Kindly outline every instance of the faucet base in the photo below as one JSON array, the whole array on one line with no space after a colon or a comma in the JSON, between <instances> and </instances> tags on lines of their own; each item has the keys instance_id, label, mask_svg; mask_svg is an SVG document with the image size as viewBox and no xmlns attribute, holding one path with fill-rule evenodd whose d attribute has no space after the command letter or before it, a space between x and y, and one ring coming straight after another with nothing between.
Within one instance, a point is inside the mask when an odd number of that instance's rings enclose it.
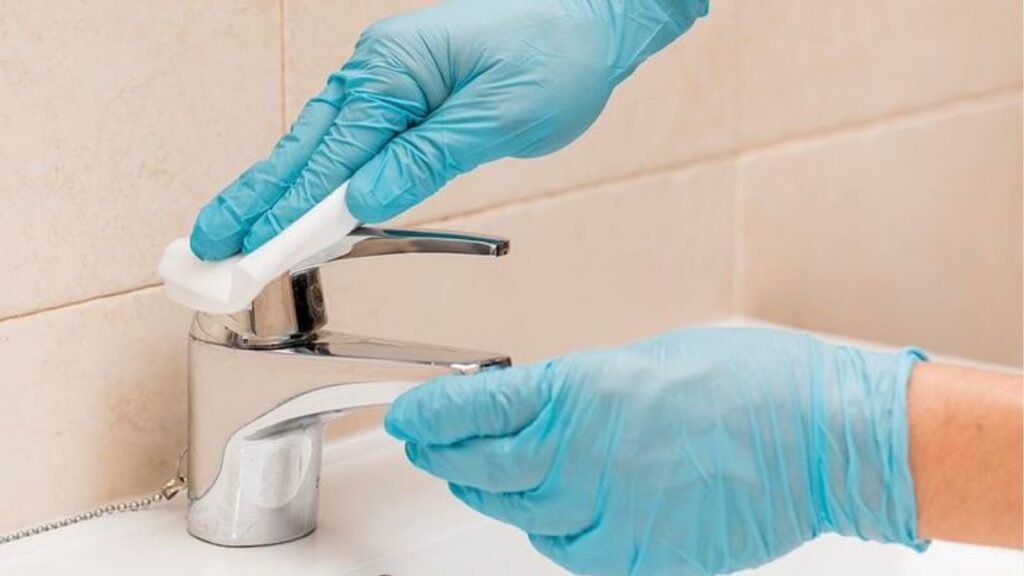
<instances>
[{"instance_id":1,"label":"faucet base","mask_svg":"<svg viewBox=\"0 0 1024 576\"><path fill-rule=\"evenodd\" d=\"M224 543L208 539L199 534L192 532L191 527L188 532L191 536L206 543L225 548L251 548L267 546L271 546L293 542L300 540L310 535L317 530L315 524L308 532L302 533L291 539L265 543L254 543L250 544L232 543Z\"/></svg>"},{"instance_id":2,"label":"faucet base","mask_svg":"<svg viewBox=\"0 0 1024 576\"><path fill-rule=\"evenodd\" d=\"M189 343L189 533L202 540L225 546L260 546L290 541L312 532L316 528L323 424L360 408L390 404L395 398L425 380L442 374L467 373L510 365L507 355L376 339L324 332L285 348L252 349L203 340L207 332L193 333Z\"/></svg>"},{"instance_id":3,"label":"faucet base","mask_svg":"<svg viewBox=\"0 0 1024 576\"><path fill-rule=\"evenodd\" d=\"M314 423L277 433L265 438L234 438L232 449L227 450L218 481L200 498L191 500L188 515L188 529L190 534L204 541L229 547L261 546L293 541L314 532L317 522L322 446L322 424Z\"/></svg>"}]
</instances>

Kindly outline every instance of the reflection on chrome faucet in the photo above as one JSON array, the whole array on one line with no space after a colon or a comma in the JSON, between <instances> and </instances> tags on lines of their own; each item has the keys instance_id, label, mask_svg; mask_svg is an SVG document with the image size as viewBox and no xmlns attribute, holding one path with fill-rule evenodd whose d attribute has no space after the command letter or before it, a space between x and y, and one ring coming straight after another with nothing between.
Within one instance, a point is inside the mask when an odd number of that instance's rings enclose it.
<instances>
[{"instance_id":1,"label":"reflection on chrome faucet","mask_svg":"<svg viewBox=\"0 0 1024 576\"><path fill-rule=\"evenodd\" d=\"M247 310L228 315L196 314L189 335L189 533L203 540L224 546L259 546L291 541L316 529L323 423L362 407L387 404L403 392L426 379L446 373L468 373L511 364L506 355L348 335L322 330L327 322L318 266L327 262L360 257L405 253L442 253L501 256L508 252L508 241L500 238L421 230L359 228L337 252L321 256L267 286Z\"/></svg>"}]
</instances>

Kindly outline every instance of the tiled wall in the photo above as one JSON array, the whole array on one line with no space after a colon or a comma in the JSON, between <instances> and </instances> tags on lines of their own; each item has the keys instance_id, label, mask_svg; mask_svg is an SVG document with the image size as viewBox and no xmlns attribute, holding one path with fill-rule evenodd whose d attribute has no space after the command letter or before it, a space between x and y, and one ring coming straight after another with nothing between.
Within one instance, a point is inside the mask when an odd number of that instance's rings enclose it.
<instances>
[{"instance_id":1,"label":"tiled wall","mask_svg":"<svg viewBox=\"0 0 1024 576\"><path fill-rule=\"evenodd\" d=\"M184 338L189 315L167 302L159 290L155 265L165 243L186 231L194 214L214 190L263 152L281 130L280 15L277 0L40 2L17 0L0 3L0 242L3 248L0 294L0 531L118 497L150 490L172 473L185 435Z\"/></svg>"},{"instance_id":2,"label":"tiled wall","mask_svg":"<svg viewBox=\"0 0 1024 576\"><path fill-rule=\"evenodd\" d=\"M1017 365L1021 363L1021 5L1014 0L973 3L938 0L883 3L762 0L721 0L686 37L640 69L616 94L600 121L572 147L542 160L497 162L453 182L443 194L401 218L404 222L509 235L514 249L505 260L412 256L349 263L328 273L333 325L352 331L507 351L522 362L583 346L610 344L679 326L739 314ZM0 295L0 390L6 405L0 424L0 530L153 488L172 472L184 437L184 337L189 315L164 299L153 268L164 243L188 230L193 213L209 196L268 148L329 71L344 61L361 28L380 17L408 9L424 0L258 0L53 4L13 0L0 7L0 239L6 249Z\"/></svg>"},{"instance_id":3,"label":"tiled wall","mask_svg":"<svg viewBox=\"0 0 1024 576\"><path fill-rule=\"evenodd\" d=\"M930 350L1018 366L1021 362L1022 302L1022 265L1021 96L1016 90L891 120L880 124L751 153L740 161L740 252L737 259L739 306L747 315L868 339L919 345Z\"/></svg>"}]
</instances>

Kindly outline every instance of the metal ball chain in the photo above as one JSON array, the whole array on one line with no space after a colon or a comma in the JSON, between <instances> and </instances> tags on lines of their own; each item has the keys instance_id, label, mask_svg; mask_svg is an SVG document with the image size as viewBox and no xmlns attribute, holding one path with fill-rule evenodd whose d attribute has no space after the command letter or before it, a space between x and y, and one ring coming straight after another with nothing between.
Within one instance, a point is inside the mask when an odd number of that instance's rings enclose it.
<instances>
[{"instance_id":1,"label":"metal ball chain","mask_svg":"<svg viewBox=\"0 0 1024 576\"><path fill-rule=\"evenodd\" d=\"M184 451L179 459L179 470L176 475L155 492L139 499L120 502L97 507L91 510L50 522L38 525L7 534L0 534L0 545L1 545L69 526L115 513L133 512L145 509L156 503L171 500L182 490L187 486L187 479L181 472L181 461L184 456Z\"/></svg>"},{"instance_id":2,"label":"metal ball chain","mask_svg":"<svg viewBox=\"0 0 1024 576\"><path fill-rule=\"evenodd\" d=\"M116 512L135 511L146 508L156 502L164 500L163 495L158 492L152 495L133 501L124 502L98 507L92 510L47 523L38 525L8 534L0 535L0 545L72 525Z\"/></svg>"}]
</instances>

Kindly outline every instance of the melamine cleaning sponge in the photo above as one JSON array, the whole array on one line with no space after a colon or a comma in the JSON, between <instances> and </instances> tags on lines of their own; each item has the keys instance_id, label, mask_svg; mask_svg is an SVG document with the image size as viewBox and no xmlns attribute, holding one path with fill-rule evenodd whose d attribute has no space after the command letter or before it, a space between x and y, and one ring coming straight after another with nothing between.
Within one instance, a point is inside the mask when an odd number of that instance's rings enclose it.
<instances>
[{"instance_id":1,"label":"melamine cleaning sponge","mask_svg":"<svg viewBox=\"0 0 1024 576\"><path fill-rule=\"evenodd\" d=\"M221 261L202 261L191 252L188 238L180 238L167 245L158 267L167 293L175 302L196 310L212 313L232 313L246 308L265 286L279 276L334 250L359 223L348 210L344 199L347 186L343 184L313 208L265 244L249 254L233 256Z\"/></svg>"}]
</instances>

